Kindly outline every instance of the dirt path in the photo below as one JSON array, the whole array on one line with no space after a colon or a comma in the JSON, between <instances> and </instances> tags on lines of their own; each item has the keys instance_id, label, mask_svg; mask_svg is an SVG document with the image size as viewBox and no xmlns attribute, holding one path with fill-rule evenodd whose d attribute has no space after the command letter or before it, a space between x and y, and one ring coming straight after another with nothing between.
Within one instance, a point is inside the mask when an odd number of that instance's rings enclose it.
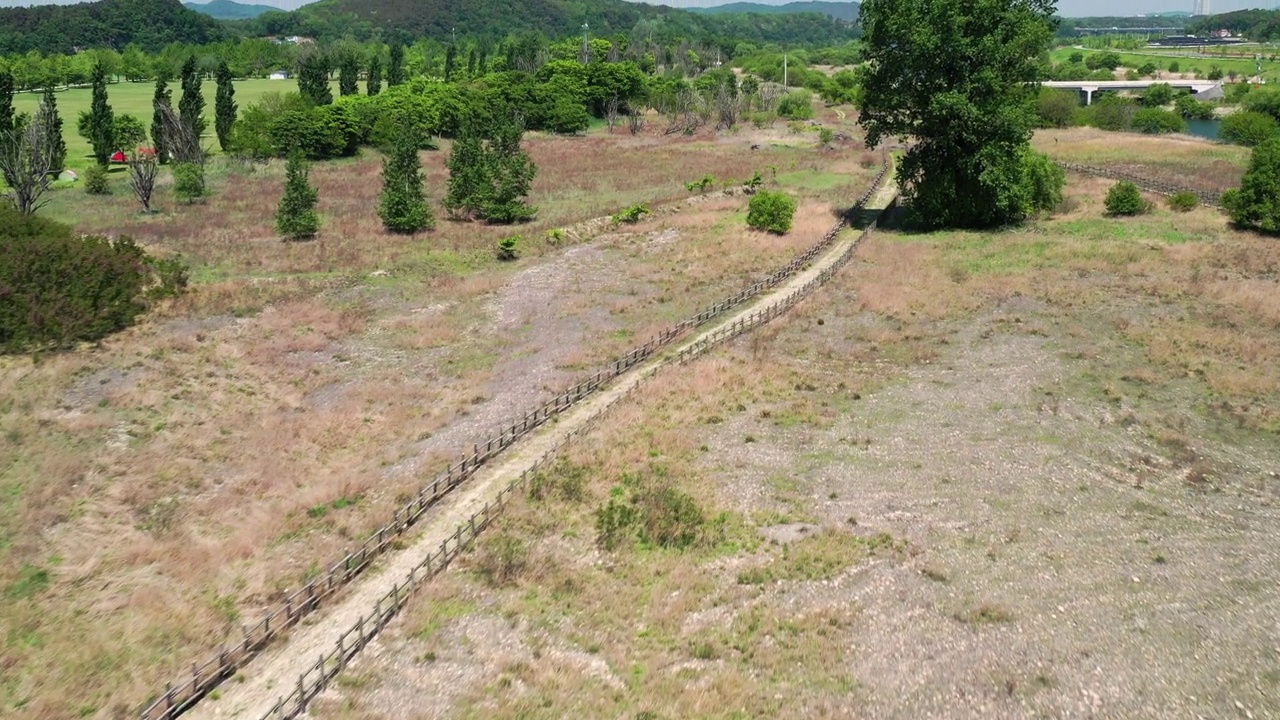
<instances>
[{"instance_id":1,"label":"dirt path","mask_svg":"<svg viewBox=\"0 0 1280 720\"><path fill-rule=\"evenodd\" d=\"M384 559L339 602L316 613L290 634L288 641L265 652L242 671L236 680L221 686L219 699L206 699L186 715L195 720L210 718L261 718L298 681L298 677L334 646L338 638L362 617L369 614L379 598L387 594L394 585L403 585L422 558L436 551L445 538L452 536L456 528L498 495L499 491L534 465L569 434L584 427L616 401L669 364L682 348L694 345L721 328L785 301L836 261L859 237L854 231L847 231L819 260L785 284L676 347L636 369L566 414L557 422L540 430L496 463L481 470L469 483L458 489L435 512L435 516L421 523L419 532L406 540L407 548ZM868 207L884 207L893 196L893 189L882 187Z\"/></svg>"}]
</instances>

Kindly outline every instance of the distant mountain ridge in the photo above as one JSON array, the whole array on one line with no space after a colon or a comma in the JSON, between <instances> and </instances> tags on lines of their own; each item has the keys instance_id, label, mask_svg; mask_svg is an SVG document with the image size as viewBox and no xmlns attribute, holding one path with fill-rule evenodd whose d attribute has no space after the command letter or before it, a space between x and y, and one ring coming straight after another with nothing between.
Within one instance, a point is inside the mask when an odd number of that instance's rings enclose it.
<instances>
[{"instance_id":1,"label":"distant mountain ridge","mask_svg":"<svg viewBox=\"0 0 1280 720\"><path fill-rule=\"evenodd\" d=\"M180 0L102 0L77 4L0 8L0 54L20 54L35 50L46 54L53 53L72 54L79 49L110 48L121 50L130 43L136 43L150 52L157 52L170 43L204 44L225 39L227 32L217 20L183 6Z\"/></svg>"},{"instance_id":2,"label":"distant mountain ridge","mask_svg":"<svg viewBox=\"0 0 1280 720\"><path fill-rule=\"evenodd\" d=\"M701 8L690 8L693 13L706 14L745 13L772 14L788 14L808 12L818 13L849 22L857 22L861 3L855 2L836 2L821 0L807 1L793 2L781 5L769 5L751 2L736 2L717 6Z\"/></svg>"},{"instance_id":3,"label":"distant mountain ridge","mask_svg":"<svg viewBox=\"0 0 1280 720\"><path fill-rule=\"evenodd\" d=\"M266 12L280 10L280 8L265 5L241 3L230 0L211 0L207 3L191 2L184 2L187 8L220 20L239 20L255 18Z\"/></svg>"}]
</instances>

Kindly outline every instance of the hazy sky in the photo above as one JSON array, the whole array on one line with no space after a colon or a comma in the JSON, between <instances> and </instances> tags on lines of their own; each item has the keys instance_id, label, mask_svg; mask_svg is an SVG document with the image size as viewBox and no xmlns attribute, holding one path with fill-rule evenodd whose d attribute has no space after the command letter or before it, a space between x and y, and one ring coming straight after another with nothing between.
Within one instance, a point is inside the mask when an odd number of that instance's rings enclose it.
<instances>
[{"instance_id":1,"label":"hazy sky","mask_svg":"<svg viewBox=\"0 0 1280 720\"><path fill-rule=\"evenodd\" d=\"M1067 16L1131 15L1154 12L1180 10L1189 12L1192 8L1192 0L1128 0L1120 4L1114 0L1059 0L1058 7L1060 14ZM1274 8L1280 0L1211 0L1213 11L1218 12L1254 7ZM702 7L723 4L728 0L661 0L661 4L677 7ZM289 9L306 4L306 0L239 0ZM70 4L78 0L43 0L35 2L28 0L0 0L0 7L53 3L58 4ZM753 0L766 4L783 4L790 0ZM658 0L640 0L656 4Z\"/></svg>"}]
</instances>

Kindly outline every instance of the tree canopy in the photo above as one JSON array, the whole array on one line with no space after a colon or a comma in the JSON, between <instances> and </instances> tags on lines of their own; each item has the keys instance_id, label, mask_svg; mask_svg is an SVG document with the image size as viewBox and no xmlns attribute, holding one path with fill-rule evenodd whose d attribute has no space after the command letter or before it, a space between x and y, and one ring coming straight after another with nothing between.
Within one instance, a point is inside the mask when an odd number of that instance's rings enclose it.
<instances>
[{"instance_id":1,"label":"tree canopy","mask_svg":"<svg viewBox=\"0 0 1280 720\"><path fill-rule=\"evenodd\" d=\"M1053 36L1052 0L875 0L862 5L865 60L860 122L866 130L868 147L896 137L913 141L898 169L898 180L918 222L927 227L987 227L1021 220L1057 202L1062 182L1060 173L1032 153L1028 144L1036 122L1037 58L1046 51Z\"/></svg>"}]
</instances>

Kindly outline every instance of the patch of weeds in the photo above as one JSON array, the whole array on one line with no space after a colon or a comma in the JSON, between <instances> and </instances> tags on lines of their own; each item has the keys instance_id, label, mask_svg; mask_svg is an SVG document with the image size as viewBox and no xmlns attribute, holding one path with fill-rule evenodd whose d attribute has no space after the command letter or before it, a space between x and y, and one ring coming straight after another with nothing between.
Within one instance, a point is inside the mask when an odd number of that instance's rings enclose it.
<instances>
[{"instance_id":1,"label":"patch of weeds","mask_svg":"<svg viewBox=\"0 0 1280 720\"><path fill-rule=\"evenodd\" d=\"M536 501L555 499L575 503L584 501L587 497L586 477L587 471L585 466L575 464L562 459L549 469L534 474L529 483L529 497Z\"/></svg>"},{"instance_id":2,"label":"patch of weeds","mask_svg":"<svg viewBox=\"0 0 1280 720\"><path fill-rule=\"evenodd\" d=\"M716 648L713 643L706 641L694 642L690 649L692 657L698 660L706 661L715 660L718 656Z\"/></svg>"},{"instance_id":3,"label":"patch of weeds","mask_svg":"<svg viewBox=\"0 0 1280 720\"><path fill-rule=\"evenodd\" d=\"M635 542L645 546L684 550L699 545L712 544L718 535L723 534L724 516L711 521L692 496L662 481L651 480L638 482L633 480L631 488L617 486L611 492L608 502L596 510L597 545L606 550L615 551Z\"/></svg>"},{"instance_id":4,"label":"patch of weeds","mask_svg":"<svg viewBox=\"0 0 1280 720\"><path fill-rule=\"evenodd\" d=\"M949 581L949 575L946 570L937 565L929 564L921 569L921 574L926 578L932 581L940 583L945 583Z\"/></svg>"},{"instance_id":5,"label":"patch of weeds","mask_svg":"<svg viewBox=\"0 0 1280 720\"><path fill-rule=\"evenodd\" d=\"M831 579L880 549L891 549L898 551L905 547L905 541L896 540L886 533L866 538L847 532L829 530L807 537L797 542L783 546L781 555L765 566L745 569L738 574L737 583L745 585L759 585L788 580L816 582Z\"/></svg>"},{"instance_id":6,"label":"patch of weeds","mask_svg":"<svg viewBox=\"0 0 1280 720\"><path fill-rule=\"evenodd\" d=\"M25 599L33 597L47 588L50 583L50 576L47 570L26 563L19 571L17 577L6 590L6 596L12 599Z\"/></svg>"},{"instance_id":7,"label":"patch of weeds","mask_svg":"<svg viewBox=\"0 0 1280 720\"><path fill-rule=\"evenodd\" d=\"M473 603L463 600L448 599L428 602L424 613L425 619L422 626L415 635L420 640L428 640L435 636L443 627L449 621L460 618L473 611L475 607Z\"/></svg>"},{"instance_id":8,"label":"patch of weeds","mask_svg":"<svg viewBox=\"0 0 1280 720\"><path fill-rule=\"evenodd\" d=\"M493 587L500 587L514 584L528 566L528 550L520 539L506 533L497 533L485 538L481 544L476 563L479 572L488 584Z\"/></svg>"}]
</instances>

